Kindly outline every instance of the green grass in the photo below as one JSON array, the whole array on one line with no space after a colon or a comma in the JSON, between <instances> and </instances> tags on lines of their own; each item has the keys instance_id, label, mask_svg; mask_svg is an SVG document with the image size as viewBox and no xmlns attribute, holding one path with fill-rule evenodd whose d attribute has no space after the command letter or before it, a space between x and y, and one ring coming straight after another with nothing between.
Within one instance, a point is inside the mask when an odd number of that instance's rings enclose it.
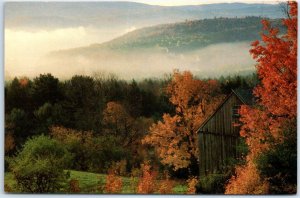
<instances>
[{"instance_id":1,"label":"green grass","mask_svg":"<svg viewBox=\"0 0 300 198\"><path fill-rule=\"evenodd\" d=\"M79 182L79 186L81 190L81 193L101 193L98 189L99 183L105 184L105 180L106 176L105 174L101 174L86 172L70 170L70 176L69 180L74 179L78 180ZM123 186L122 191L123 194L133 194L135 193L132 188L131 185L131 178L127 177L122 177ZM187 186L182 184L181 183L177 181L175 186L173 189L174 194L183 194L187 191ZM14 187L16 183L13 177L12 173L5 173L5 184L6 184L11 187L14 188Z\"/></svg>"},{"instance_id":2,"label":"green grass","mask_svg":"<svg viewBox=\"0 0 300 198\"><path fill-rule=\"evenodd\" d=\"M186 185L179 184L177 185L173 188L174 195L175 194L185 194L188 188Z\"/></svg>"},{"instance_id":3,"label":"green grass","mask_svg":"<svg viewBox=\"0 0 300 198\"><path fill-rule=\"evenodd\" d=\"M102 180L105 181L106 174L99 174L87 172L75 171L70 170L70 179L77 179L79 182L79 186L82 192L85 193L91 192L92 193L97 193L97 190L98 182Z\"/></svg>"}]
</instances>

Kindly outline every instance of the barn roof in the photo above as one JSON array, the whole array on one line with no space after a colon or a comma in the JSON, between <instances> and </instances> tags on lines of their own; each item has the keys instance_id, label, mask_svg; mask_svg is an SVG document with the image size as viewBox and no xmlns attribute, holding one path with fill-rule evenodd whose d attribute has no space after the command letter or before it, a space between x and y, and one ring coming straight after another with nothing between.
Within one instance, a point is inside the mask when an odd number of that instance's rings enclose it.
<instances>
[{"instance_id":1,"label":"barn roof","mask_svg":"<svg viewBox=\"0 0 300 198\"><path fill-rule=\"evenodd\" d=\"M207 118L201 125L197 131L197 132L213 117L224 104L233 94L237 96L244 104L249 105L253 105L254 103L254 97L252 93L253 90L251 89L243 89L239 88L239 89L232 90L232 91L216 109L212 114L212 115Z\"/></svg>"}]
</instances>

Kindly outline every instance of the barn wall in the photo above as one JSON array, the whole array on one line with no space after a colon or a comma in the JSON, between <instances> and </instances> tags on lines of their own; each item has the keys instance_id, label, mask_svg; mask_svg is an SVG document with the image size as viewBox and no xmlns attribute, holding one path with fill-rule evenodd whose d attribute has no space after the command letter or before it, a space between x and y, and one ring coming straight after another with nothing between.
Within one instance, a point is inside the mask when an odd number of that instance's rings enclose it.
<instances>
[{"instance_id":1,"label":"barn wall","mask_svg":"<svg viewBox=\"0 0 300 198\"><path fill-rule=\"evenodd\" d=\"M215 113L204 126L201 127L199 131L199 155L200 176L215 172L221 168L222 166L226 164L226 159L232 157L236 157L239 155L236 150L237 145L239 140L239 127L233 126L233 122L238 118L233 118L233 108L235 105L239 105L243 104L239 98L235 94L231 94L219 109Z\"/></svg>"}]
</instances>

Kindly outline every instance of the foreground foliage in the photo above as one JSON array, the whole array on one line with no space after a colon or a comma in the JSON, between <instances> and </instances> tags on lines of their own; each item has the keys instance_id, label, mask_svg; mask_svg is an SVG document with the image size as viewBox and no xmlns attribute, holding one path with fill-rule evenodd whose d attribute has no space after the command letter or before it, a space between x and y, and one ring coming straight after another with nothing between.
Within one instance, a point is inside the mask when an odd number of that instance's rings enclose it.
<instances>
[{"instance_id":1,"label":"foreground foliage","mask_svg":"<svg viewBox=\"0 0 300 198\"><path fill-rule=\"evenodd\" d=\"M67 178L67 176L63 170L67 168L71 158L70 154L67 151L60 143L55 140L53 140L46 136L42 135L28 140L25 144L21 151L13 158L9 162L10 168L16 182L17 187L18 191L22 192L37 193L42 193L59 192Z\"/></svg>"}]
</instances>

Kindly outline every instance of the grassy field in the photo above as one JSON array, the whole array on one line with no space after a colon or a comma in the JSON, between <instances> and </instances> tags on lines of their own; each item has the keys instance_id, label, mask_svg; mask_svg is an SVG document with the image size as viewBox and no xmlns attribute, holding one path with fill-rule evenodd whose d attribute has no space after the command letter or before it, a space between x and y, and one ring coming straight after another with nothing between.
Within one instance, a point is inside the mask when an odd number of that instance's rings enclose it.
<instances>
[{"instance_id":1,"label":"grassy field","mask_svg":"<svg viewBox=\"0 0 300 198\"><path fill-rule=\"evenodd\" d=\"M105 180L106 176L105 174L99 174L87 172L77 171L70 170L70 176L69 180L72 179L76 179L79 181L79 185L81 190L81 193L101 193L98 189L99 184L105 184ZM131 185L131 178L127 177L122 177L123 184L122 193L123 194L135 194L134 189ZM183 194L187 191L187 186L182 184L181 183L177 181L174 188L173 189L174 194ZM12 188L14 187L16 183L11 173L5 173L5 184Z\"/></svg>"}]
</instances>

